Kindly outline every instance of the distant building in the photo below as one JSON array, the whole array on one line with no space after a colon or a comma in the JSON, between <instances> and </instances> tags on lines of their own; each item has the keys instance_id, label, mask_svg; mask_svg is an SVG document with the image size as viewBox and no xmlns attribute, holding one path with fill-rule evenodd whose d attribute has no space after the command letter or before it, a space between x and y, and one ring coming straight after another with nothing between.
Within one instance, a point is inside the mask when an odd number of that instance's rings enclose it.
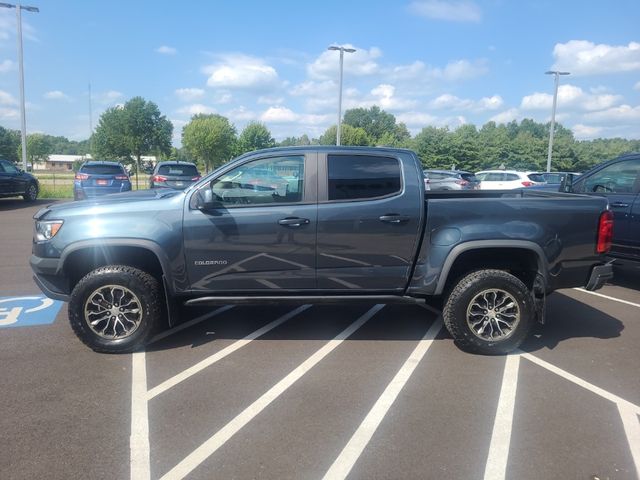
<instances>
[{"instance_id":1,"label":"distant building","mask_svg":"<svg viewBox=\"0 0 640 480\"><path fill-rule=\"evenodd\" d=\"M92 156L90 154L86 155L73 155L51 154L45 162L36 162L33 168L37 171L64 171L68 172L73 170L73 166L76 161L82 162L92 160ZM144 164L150 163L154 166L157 161L155 156L142 156L140 161Z\"/></svg>"}]
</instances>

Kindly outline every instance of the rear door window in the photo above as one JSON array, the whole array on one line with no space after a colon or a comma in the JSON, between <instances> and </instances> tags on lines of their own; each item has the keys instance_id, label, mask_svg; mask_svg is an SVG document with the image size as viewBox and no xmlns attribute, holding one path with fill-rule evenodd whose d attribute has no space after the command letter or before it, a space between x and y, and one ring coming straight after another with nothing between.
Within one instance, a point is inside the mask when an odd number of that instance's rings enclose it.
<instances>
[{"instance_id":1,"label":"rear door window","mask_svg":"<svg viewBox=\"0 0 640 480\"><path fill-rule=\"evenodd\" d=\"M519 175L510 173L507 173L506 176L506 181L516 181L520 180L520 179Z\"/></svg>"},{"instance_id":2,"label":"rear door window","mask_svg":"<svg viewBox=\"0 0 640 480\"><path fill-rule=\"evenodd\" d=\"M97 175L119 175L125 173L123 168L119 165L84 165L80 170L80 172L88 174Z\"/></svg>"},{"instance_id":3,"label":"rear door window","mask_svg":"<svg viewBox=\"0 0 640 480\"><path fill-rule=\"evenodd\" d=\"M185 176L194 177L198 175L198 172L195 166L186 164L178 164L174 165L162 165L159 167L158 174L162 175L175 176Z\"/></svg>"},{"instance_id":4,"label":"rear door window","mask_svg":"<svg viewBox=\"0 0 640 480\"><path fill-rule=\"evenodd\" d=\"M385 197L399 193L402 187L400 163L394 158L364 155L328 155L328 201L353 200L364 200Z\"/></svg>"},{"instance_id":5,"label":"rear door window","mask_svg":"<svg viewBox=\"0 0 640 480\"><path fill-rule=\"evenodd\" d=\"M502 173L498 173L494 172L492 173L488 173L483 180L488 181L503 181L506 174Z\"/></svg>"}]
</instances>

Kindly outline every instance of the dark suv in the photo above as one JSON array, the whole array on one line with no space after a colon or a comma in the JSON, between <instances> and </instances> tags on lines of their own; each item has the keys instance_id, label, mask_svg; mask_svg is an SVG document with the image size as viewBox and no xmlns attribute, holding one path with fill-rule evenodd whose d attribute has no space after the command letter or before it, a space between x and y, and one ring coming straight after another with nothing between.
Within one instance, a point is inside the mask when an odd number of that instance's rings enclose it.
<instances>
[{"instance_id":1,"label":"dark suv","mask_svg":"<svg viewBox=\"0 0 640 480\"><path fill-rule=\"evenodd\" d=\"M473 173L464 171L450 170L425 170L424 172L429 180L429 185L431 190L474 190L479 189L480 182Z\"/></svg>"},{"instance_id":2,"label":"dark suv","mask_svg":"<svg viewBox=\"0 0 640 480\"><path fill-rule=\"evenodd\" d=\"M79 200L86 199L109 194L130 191L132 187L129 176L122 165L118 162L96 161L89 161L84 163L76 174L74 181L74 199Z\"/></svg>"},{"instance_id":3,"label":"dark suv","mask_svg":"<svg viewBox=\"0 0 640 480\"><path fill-rule=\"evenodd\" d=\"M195 164L187 162L179 162L169 161L167 162L161 162L157 164L149 180L149 188L156 188L165 187L182 190L201 179L199 172Z\"/></svg>"},{"instance_id":4,"label":"dark suv","mask_svg":"<svg viewBox=\"0 0 640 480\"><path fill-rule=\"evenodd\" d=\"M8 197L21 196L27 201L35 201L39 192L39 184L37 180L34 176L19 169L13 163L6 160L0 159L0 198Z\"/></svg>"}]
</instances>

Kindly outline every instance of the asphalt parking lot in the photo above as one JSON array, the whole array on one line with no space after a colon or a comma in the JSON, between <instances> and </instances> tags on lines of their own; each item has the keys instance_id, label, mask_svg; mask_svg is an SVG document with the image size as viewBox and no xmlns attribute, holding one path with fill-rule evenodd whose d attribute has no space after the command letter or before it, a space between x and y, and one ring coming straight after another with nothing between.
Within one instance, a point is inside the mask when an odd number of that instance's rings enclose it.
<instances>
[{"instance_id":1,"label":"asphalt parking lot","mask_svg":"<svg viewBox=\"0 0 640 480\"><path fill-rule=\"evenodd\" d=\"M442 327L437 310L416 306L231 306L189 311L181 327L159 335L146 351L128 355L95 354L77 340L69 327L64 304L22 306L22 311L33 310L38 324L8 323L11 312L0 303L0 381L2 397L0 420L0 477L10 479L56 478L337 479L565 479L639 479L640 461L640 273L628 271L595 294L573 289L556 292L548 298L548 322L517 353L506 357L475 356L459 351ZM0 299L40 296L29 269L33 213L50 201L28 206L20 200L0 200Z\"/></svg>"}]
</instances>

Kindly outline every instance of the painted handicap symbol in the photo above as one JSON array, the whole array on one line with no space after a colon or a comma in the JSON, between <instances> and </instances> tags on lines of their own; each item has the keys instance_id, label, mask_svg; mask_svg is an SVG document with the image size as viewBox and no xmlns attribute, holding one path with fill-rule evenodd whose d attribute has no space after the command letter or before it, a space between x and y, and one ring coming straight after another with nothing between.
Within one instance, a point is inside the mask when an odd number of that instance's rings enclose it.
<instances>
[{"instance_id":1,"label":"painted handicap symbol","mask_svg":"<svg viewBox=\"0 0 640 480\"><path fill-rule=\"evenodd\" d=\"M23 297L0 297L0 328L49 324L53 323L63 303L43 296L25 296Z\"/></svg>"}]
</instances>

